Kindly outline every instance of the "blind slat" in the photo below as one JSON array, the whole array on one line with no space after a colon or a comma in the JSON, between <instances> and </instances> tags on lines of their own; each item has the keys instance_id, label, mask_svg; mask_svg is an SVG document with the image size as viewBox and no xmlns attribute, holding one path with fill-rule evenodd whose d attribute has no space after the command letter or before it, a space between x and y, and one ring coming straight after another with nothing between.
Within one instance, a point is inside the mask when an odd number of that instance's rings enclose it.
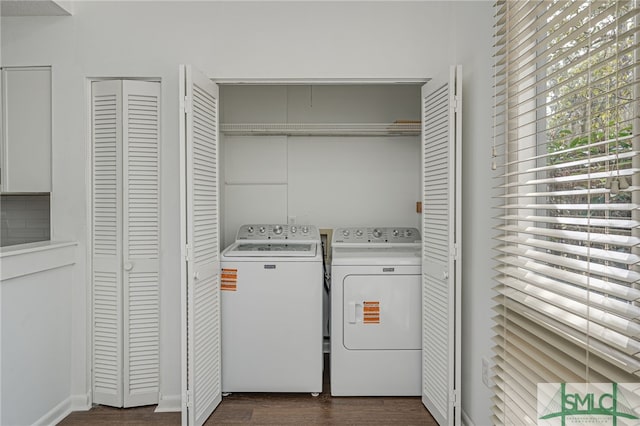
<instances>
[{"instance_id":1,"label":"blind slat","mask_svg":"<svg viewBox=\"0 0 640 426\"><path fill-rule=\"evenodd\" d=\"M600 291L605 294L609 294L630 302L640 300L640 294L638 289L622 283L618 283L596 277L588 276L584 274L539 263L533 260L525 259L507 255L501 255L495 259L505 265L515 266L547 277L554 278L571 285L575 285Z\"/></svg>"},{"instance_id":2,"label":"blind slat","mask_svg":"<svg viewBox=\"0 0 640 426\"><path fill-rule=\"evenodd\" d=\"M510 244L528 245L535 248L575 255L585 258L591 258L628 265L634 265L640 261L640 256L616 250L594 248L580 245L575 245L564 242L557 242L539 239L526 236L516 235L504 235L496 237L497 240ZM500 245L497 250L502 251Z\"/></svg>"},{"instance_id":3,"label":"blind slat","mask_svg":"<svg viewBox=\"0 0 640 426\"><path fill-rule=\"evenodd\" d=\"M626 212L638 209L638 205L629 203L625 204L612 203L610 204L510 204L498 206L501 209L525 209L548 210L579 210L602 211L624 211Z\"/></svg>"},{"instance_id":4,"label":"blind slat","mask_svg":"<svg viewBox=\"0 0 640 426\"><path fill-rule=\"evenodd\" d=\"M566 313L570 313L584 320L587 320L602 326L603 330L613 331L625 335L638 335L640 332L640 325L627 318L616 315L599 308L596 304L590 302L585 304L578 300L561 295L556 292L546 290L534 285L512 278L504 277L498 281L505 284L505 288L512 294L517 293L521 296L525 295L529 297L545 303L561 310ZM532 299L528 299L528 303L533 303Z\"/></svg>"},{"instance_id":5,"label":"blind slat","mask_svg":"<svg viewBox=\"0 0 640 426\"><path fill-rule=\"evenodd\" d=\"M588 195L609 194L612 190L605 188L581 188L577 189L549 191L518 193L519 192L505 193L500 195L497 197L506 199L517 198L523 198L523 199L535 197L553 197L566 196L570 197L580 195ZM636 186L631 186L626 189L620 189L620 193L632 193L636 191L640 191L640 187Z\"/></svg>"},{"instance_id":6,"label":"blind slat","mask_svg":"<svg viewBox=\"0 0 640 426\"><path fill-rule=\"evenodd\" d=\"M549 237L561 240L572 240L597 244L609 244L614 246L629 247L640 245L640 238L631 236L608 234L603 234L552 228L531 226L507 225L499 225L495 229L505 232L527 234L544 237Z\"/></svg>"},{"instance_id":7,"label":"blind slat","mask_svg":"<svg viewBox=\"0 0 640 426\"><path fill-rule=\"evenodd\" d=\"M625 168L627 169L614 170L602 172L598 172L583 174L578 174L539 179L533 179L508 183L503 185L499 185L498 187L505 187L505 188L517 186L534 185L554 183L577 182L581 181L596 180L625 176L631 176L637 173L640 169L632 168ZM517 174L518 176L530 174L532 172L527 170Z\"/></svg>"},{"instance_id":8,"label":"blind slat","mask_svg":"<svg viewBox=\"0 0 640 426\"><path fill-rule=\"evenodd\" d=\"M510 266L501 266L494 269L502 275L496 277L497 281L505 285L512 280L516 280L523 281L543 289L549 290L585 304L593 303L603 310L609 311L626 318L632 320L640 318L640 308L626 300L618 298L611 294L605 294L589 289L568 285L564 281L546 277L537 273Z\"/></svg>"},{"instance_id":9,"label":"blind slat","mask_svg":"<svg viewBox=\"0 0 640 426\"><path fill-rule=\"evenodd\" d=\"M505 215L497 217L500 219L510 221L515 221L536 222L563 225L588 226L595 227L604 227L626 229L636 228L640 223L639 221L632 220L609 218L611 219L603 219L595 217L580 217L558 216L538 216L530 215L526 216L514 215Z\"/></svg>"},{"instance_id":10,"label":"blind slat","mask_svg":"<svg viewBox=\"0 0 640 426\"><path fill-rule=\"evenodd\" d=\"M495 249L507 255L511 254L525 258L544 264L552 264L564 268L568 268L585 273L590 274L598 275L602 277L613 279L623 283L632 284L640 281L640 273L631 270L604 264L581 260L567 256L552 254L522 247L510 246L499 246Z\"/></svg>"}]
</instances>

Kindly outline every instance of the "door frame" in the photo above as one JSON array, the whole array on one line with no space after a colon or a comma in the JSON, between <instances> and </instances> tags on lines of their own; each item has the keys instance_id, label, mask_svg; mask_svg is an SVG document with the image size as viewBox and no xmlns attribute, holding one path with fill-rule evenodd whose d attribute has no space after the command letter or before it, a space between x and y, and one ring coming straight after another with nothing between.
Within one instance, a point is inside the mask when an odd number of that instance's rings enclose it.
<instances>
[{"instance_id":1,"label":"door frame","mask_svg":"<svg viewBox=\"0 0 640 426\"><path fill-rule=\"evenodd\" d=\"M285 85L289 86L298 85L383 85L387 84L410 85L423 85L432 79L421 77L419 78L297 78L247 78L243 79L227 78L210 78L211 81L219 85Z\"/></svg>"},{"instance_id":2,"label":"door frame","mask_svg":"<svg viewBox=\"0 0 640 426\"><path fill-rule=\"evenodd\" d=\"M420 88L431 81L431 78L408 78L400 79L396 78L380 79L355 78L339 79L285 79L287 78L279 79L278 78L266 79L259 78L251 79L215 78L209 77L210 80L220 86L245 85L263 85L284 86L307 85L395 85L414 85ZM423 190L422 175L418 180L420 194ZM224 192L221 187L219 195L222 204L223 202ZM223 108L224 100L221 99L219 105L220 111ZM456 262L456 269L461 268L461 262ZM224 216L220 214L220 223L224 223ZM456 391L458 395L462 395L459 387ZM459 351L456 351L455 358L459 357ZM455 213L457 215L462 214L457 209ZM459 376L460 372L454 372L454 374ZM453 360L454 364L458 364L456 360ZM459 315L459 308L456 314L454 315ZM455 173L460 174L459 169ZM181 227L185 225L181 221ZM459 328L461 324L459 324L455 327ZM180 199L182 205L184 200ZM183 179L182 172L181 173L181 179ZM224 140L221 136L220 141ZM184 252L182 256L184 259Z\"/></svg>"}]
</instances>

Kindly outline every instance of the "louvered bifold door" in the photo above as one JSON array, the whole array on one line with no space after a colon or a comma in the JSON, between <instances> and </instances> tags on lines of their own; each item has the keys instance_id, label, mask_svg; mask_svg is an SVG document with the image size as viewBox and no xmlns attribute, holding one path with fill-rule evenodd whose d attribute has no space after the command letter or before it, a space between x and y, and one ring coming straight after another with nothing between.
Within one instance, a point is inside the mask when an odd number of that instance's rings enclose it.
<instances>
[{"instance_id":1,"label":"louvered bifold door","mask_svg":"<svg viewBox=\"0 0 640 426\"><path fill-rule=\"evenodd\" d=\"M220 291L218 176L218 87L203 75L186 66L181 66L181 123L182 205L184 210L183 231L184 254L186 261L183 265L183 379L183 424L202 426L221 400Z\"/></svg>"},{"instance_id":2,"label":"louvered bifold door","mask_svg":"<svg viewBox=\"0 0 640 426\"><path fill-rule=\"evenodd\" d=\"M461 217L460 203L461 115L461 66L450 68L448 75L430 80L422 89L423 139L422 147L423 169L423 222L422 227L423 243L422 278L423 319L422 402L440 425L459 425L461 420L460 407L460 295L460 250L459 241Z\"/></svg>"},{"instance_id":3,"label":"louvered bifold door","mask_svg":"<svg viewBox=\"0 0 640 426\"><path fill-rule=\"evenodd\" d=\"M124 407L158 404L159 379L159 144L160 82L123 81L123 220L123 261L124 361Z\"/></svg>"},{"instance_id":4,"label":"louvered bifold door","mask_svg":"<svg viewBox=\"0 0 640 426\"><path fill-rule=\"evenodd\" d=\"M122 225L120 188L122 184L122 122L121 81L102 81L92 83L92 110L91 114L92 138L92 248L92 383L94 403L119 407L123 406L123 340L122 325L123 318L122 299Z\"/></svg>"}]
</instances>

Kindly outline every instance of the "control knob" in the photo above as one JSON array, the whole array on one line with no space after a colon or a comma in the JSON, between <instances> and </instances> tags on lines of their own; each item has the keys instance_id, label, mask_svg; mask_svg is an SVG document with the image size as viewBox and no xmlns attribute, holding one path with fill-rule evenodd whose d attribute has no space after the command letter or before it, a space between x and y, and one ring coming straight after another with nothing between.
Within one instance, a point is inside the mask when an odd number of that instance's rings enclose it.
<instances>
[{"instance_id":1,"label":"control knob","mask_svg":"<svg viewBox=\"0 0 640 426\"><path fill-rule=\"evenodd\" d=\"M292 233L296 233L297 231L297 227L295 226L291 226L290 228L290 232Z\"/></svg>"},{"instance_id":2,"label":"control knob","mask_svg":"<svg viewBox=\"0 0 640 426\"><path fill-rule=\"evenodd\" d=\"M342 234L344 237L348 237L350 233L350 232L348 229L344 229L342 232Z\"/></svg>"},{"instance_id":3,"label":"control knob","mask_svg":"<svg viewBox=\"0 0 640 426\"><path fill-rule=\"evenodd\" d=\"M408 237L410 237L412 235L412 231L409 229L408 228L405 232L405 236Z\"/></svg>"},{"instance_id":4,"label":"control knob","mask_svg":"<svg viewBox=\"0 0 640 426\"><path fill-rule=\"evenodd\" d=\"M393 232L393 236L396 237L399 235L399 231L396 229L394 229Z\"/></svg>"},{"instance_id":5,"label":"control knob","mask_svg":"<svg viewBox=\"0 0 640 426\"><path fill-rule=\"evenodd\" d=\"M276 235L278 235L282 234L283 230L283 227L280 225L276 225L273 230Z\"/></svg>"},{"instance_id":6,"label":"control knob","mask_svg":"<svg viewBox=\"0 0 640 426\"><path fill-rule=\"evenodd\" d=\"M382 235L382 231L381 233L380 229L375 228L373 231L373 236L376 238L380 238Z\"/></svg>"},{"instance_id":7,"label":"control knob","mask_svg":"<svg viewBox=\"0 0 640 426\"><path fill-rule=\"evenodd\" d=\"M262 235L263 234L266 232L266 228L263 226L262 225L259 229L259 231Z\"/></svg>"},{"instance_id":8,"label":"control knob","mask_svg":"<svg viewBox=\"0 0 640 426\"><path fill-rule=\"evenodd\" d=\"M309 232L309 228L307 226L303 226L301 229L304 234L305 232L305 234Z\"/></svg>"},{"instance_id":9,"label":"control knob","mask_svg":"<svg viewBox=\"0 0 640 426\"><path fill-rule=\"evenodd\" d=\"M356 235L359 237L363 235L363 231L361 229L357 229L359 230L356 230Z\"/></svg>"},{"instance_id":10,"label":"control knob","mask_svg":"<svg viewBox=\"0 0 640 426\"><path fill-rule=\"evenodd\" d=\"M254 228L253 226L249 226L247 229L247 232L250 234L254 232Z\"/></svg>"}]
</instances>

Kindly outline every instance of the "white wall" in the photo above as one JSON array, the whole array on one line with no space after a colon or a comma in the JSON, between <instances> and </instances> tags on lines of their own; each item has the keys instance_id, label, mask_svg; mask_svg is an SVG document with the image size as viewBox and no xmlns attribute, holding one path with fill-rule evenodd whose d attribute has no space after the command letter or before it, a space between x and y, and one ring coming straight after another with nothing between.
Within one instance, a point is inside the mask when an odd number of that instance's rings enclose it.
<instances>
[{"instance_id":1,"label":"white wall","mask_svg":"<svg viewBox=\"0 0 640 426\"><path fill-rule=\"evenodd\" d=\"M54 423L69 412L74 403L71 397L72 348L71 337L72 306L71 301L73 278L72 265L75 259L75 246L49 248L46 242L44 249L34 253L1 255L0 286L0 361L1 390L0 407L0 425L29 425L37 423L47 424Z\"/></svg>"},{"instance_id":2,"label":"white wall","mask_svg":"<svg viewBox=\"0 0 640 426\"><path fill-rule=\"evenodd\" d=\"M402 226L419 227L419 216L415 210L415 203L420 200L420 136L322 136L223 136L224 199L222 219L224 240L223 247L233 242L238 227L245 223L284 223L313 224L323 228L334 228L340 226ZM391 123L397 120L420 120L420 85L300 85L291 86L221 86L221 122L229 123Z\"/></svg>"},{"instance_id":3,"label":"white wall","mask_svg":"<svg viewBox=\"0 0 640 426\"><path fill-rule=\"evenodd\" d=\"M25 425L32 424L70 396L71 344L71 268L62 268L46 274L47 283L43 282L43 274L32 275L2 283L2 363L2 416L0 423L8 425Z\"/></svg>"},{"instance_id":4,"label":"white wall","mask_svg":"<svg viewBox=\"0 0 640 426\"><path fill-rule=\"evenodd\" d=\"M469 231L463 251L465 271L463 303L474 306L464 321L465 358L465 377L472 391L464 391L463 408L477 425L487 424L489 390L477 385L479 358L489 346L491 273L488 269L490 241L484 230L490 222L487 199L490 176L484 172L491 100L489 73L490 57L491 2L192 2L75 2L73 17L1 18L2 65L52 65L53 91L53 237L80 241L79 253L86 253L86 150L86 77L126 76L157 77L162 79L162 238L161 329L162 333L161 386L163 397L178 397L180 388L179 317L179 220L176 205L178 198L178 63L191 63L212 77L244 79L255 78L424 78L458 61L464 65L470 104L465 107L465 150L465 205L464 224ZM87 293L86 260L80 255L72 291L72 364L75 368L71 382L71 394L85 394L88 388Z\"/></svg>"},{"instance_id":5,"label":"white wall","mask_svg":"<svg viewBox=\"0 0 640 426\"><path fill-rule=\"evenodd\" d=\"M492 63L491 58L493 9L486 2L454 2L453 12L459 28L473 28L474 34L473 39L462 32L457 32L455 37L456 53L456 62L463 65L463 171L462 181L463 201L462 264L463 268L462 321L462 388L463 414L477 426L490 425L491 392L482 382L482 357L492 359L492 339L493 293L492 249L494 242L491 238L494 221L496 200L491 198L492 172L490 168L490 147L492 135Z\"/></svg>"}]
</instances>

